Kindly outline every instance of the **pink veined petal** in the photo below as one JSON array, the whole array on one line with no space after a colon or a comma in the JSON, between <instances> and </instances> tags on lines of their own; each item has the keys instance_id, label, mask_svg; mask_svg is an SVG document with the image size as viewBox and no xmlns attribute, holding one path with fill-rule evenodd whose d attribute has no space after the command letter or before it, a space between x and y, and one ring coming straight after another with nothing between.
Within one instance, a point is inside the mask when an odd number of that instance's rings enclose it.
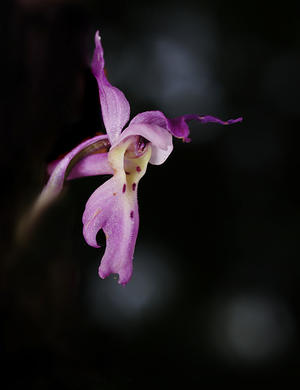
<instances>
[{"instance_id":1,"label":"pink veined petal","mask_svg":"<svg viewBox=\"0 0 300 390\"><path fill-rule=\"evenodd\" d=\"M83 142L76 147L60 160L56 165L47 183L33 207L31 214L32 217L35 217L54 200L55 200L63 188L64 180L72 170L73 166L74 166L83 158L87 155L95 153L98 149L103 149L103 145L108 145L107 135L101 135L92 138ZM105 165L107 163L105 160Z\"/></svg>"},{"instance_id":2,"label":"pink veined petal","mask_svg":"<svg viewBox=\"0 0 300 390\"><path fill-rule=\"evenodd\" d=\"M152 153L149 163L156 165L161 165L168 157L173 150L172 135L162 127L156 124L138 123L134 123L133 124L131 120L130 124L121 134L115 145L112 145L112 148L118 145L122 142L127 138L131 136L137 135L141 136L147 140L151 143Z\"/></svg>"},{"instance_id":3,"label":"pink veined petal","mask_svg":"<svg viewBox=\"0 0 300 390\"><path fill-rule=\"evenodd\" d=\"M99 135L83 142L72 150L61 159L57 160L50 164L51 175L46 185L37 199L29 211L19 221L16 231L17 238L22 241L27 237L39 216L58 196L63 188L64 181L71 173L71 178L80 177L97 173L100 174L112 173L108 166L107 153L103 156L99 157L94 154L107 149L110 145L106 135ZM103 165L98 167L95 160Z\"/></svg>"},{"instance_id":4,"label":"pink veined petal","mask_svg":"<svg viewBox=\"0 0 300 390\"><path fill-rule=\"evenodd\" d=\"M158 111L146 111L138 114L130 121L129 126L133 124L153 124L164 128L170 131L168 127L168 121L166 117L162 112L157 110Z\"/></svg>"},{"instance_id":5,"label":"pink veined petal","mask_svg":"<svg viewBox=\"0 0 300 390\"><path fill-rule=\"evenodd\" d=\"M103 120L110 142L114 143L120 134L123 128L129 119L130 113L130 106L123 92L110 84L106 77L104 70L104 56L99 31L97 31L95 35L95 48L91 68L94 75L97 80L98 84L101 107Z\"/></svg>"},{"instance_id":6,"label":"pink veined petal","mask_svg":"<svg viewBox=\"0 0 300 390\"><path fill-rule=\"evenodd\" d=\"M110 165L108 161L108 153L97 153L92 155L88 155L77 162L68 175L65 179L70 180L83 177L109 174L113 174L113 170ZM48 165L47 170L49 175L51 175L55 168L61 160L61 159L52 162Z\"/></svg>"},{"instance_id":7,"label":"pink veined petal","mask_svg":"<svg viewBox=\"0 0 300 390\"><path fill-rule=\"evenodd\" d=\"M119 283L125 285L129 280L132 274L132 262L135 245L138 232L139 220L137 201L137 191L123 191L124 183L118 174L110 179L101 186L92 194L87 203L83 217L83 232L86 242L93 247L99 247L96 240L96 236L99 230L102 228L106 236L106 249L99 268L99 274L102 279L113 273L119 274Z\"/></svg>"},{"instance_id":8,"label":"pink veined petal","mask_svg":"<svg viewBox=\"0 0 300 390\"><path fill-rule=\"evenodd\" d=\"M208 122L218 123L224 125L228 125L242 121L242 118L240 117L236 119L231 119L224 121L212 116L203 116L195 114L189 114L169 119L160 111L147 111L137 115L137 116L132 119L129 125L134 124L142 123L146 124L155 124L160 126L164 128L170 132L174 136L178 138L182 138L184 142L190 142L189 133L189 128L187 122L194 120L200 121L202 123L210 123Z\"/></svg>"}]
</instances>

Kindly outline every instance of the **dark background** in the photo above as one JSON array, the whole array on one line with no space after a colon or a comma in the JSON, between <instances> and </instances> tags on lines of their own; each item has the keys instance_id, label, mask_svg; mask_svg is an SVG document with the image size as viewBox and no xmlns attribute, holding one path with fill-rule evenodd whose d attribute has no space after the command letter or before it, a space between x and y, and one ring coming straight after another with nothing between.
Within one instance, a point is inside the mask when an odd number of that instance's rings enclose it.
<instances>
[{"instance_id":1,"label":"dark background","mask_svg":"<svg viewBox=\"0 0 300 390\"><path fill-rule=\"evenodd\" d=\"M52 389L57 386L66 389L164 388L178 384L198 387L210 384L286 383L299 377L299 303L300 295L299 236L300 230L299 157L299 35L298 14L292 3L219 1L172 1L144 3L56 0L18 0L1 2L1 219L1 282L0 363L2 381L8 380L9 388ZM97 177L68 182L62 197L45 215L32 235L22 242L16 238L17 225L46 182L46 164L96 132L103 130L96 82L89 69L97 28L102 36L109 80L125 92L131 106L131 117L143 110L160 109L169 117L189 113L210 114L226 119L243 116L245 122L228 127L192 123L190 145L174 140L174 151L165 164L148 168L139 188L140 228L135 254L133 278L126 287L119 286L113 277L101 281L96 271L103 252L90 247L83 240L81 218L88 196L107 178Z\"/></svg>"}]
</instances>

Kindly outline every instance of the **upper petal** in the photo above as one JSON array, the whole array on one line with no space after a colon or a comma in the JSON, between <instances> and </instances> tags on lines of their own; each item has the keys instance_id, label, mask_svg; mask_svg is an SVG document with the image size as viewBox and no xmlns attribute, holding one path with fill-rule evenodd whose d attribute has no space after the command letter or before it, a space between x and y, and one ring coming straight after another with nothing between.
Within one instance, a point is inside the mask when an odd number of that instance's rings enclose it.
<instances>
[{"instance_id":1,"label":"upper petal","mask_svg":"<svg viewBox=\"0 0 300 390\"><path fill-rule=\"evenodd\" d=\"M123 128L129 119L130 111L130 106L123 92L110 84L106 77L104 70L104 58L100 35L98 30L95 35L95 48L91 68L94 75L97 80L98 84L101 107L103 120L110 142L113 143L117 139Z\"/></svg>"},{"instance_id":2,"label":"upper petal","mask_svg":"<svg viewBox=\"0 0 300 390\"><path fill-rule=\"evenodd\" d=\"M156 110L157 111L146 111L138 114L130 121L129 125L134 124L141 124L139 123L148 124L154 124L164 128L168 130L168 121L165 115L160 111Z\"/></svg>"},{"instance_id":3,"label":"upper petal","mask_svg":"<svg viewBox=\"0 0 300 390\"><path fill-rule=\"evenodd\" d=\"M155 124L160 126L164 128L170 132L174 136L178 138L182 138L186 142L190 142L189 133L189 128L187 122L194 120L200 121L201 123L205 123L212 122L221 124L226 125L231 124L242 121L241 117L224 121L212 116L203 116L196 114L189 114L169 119L160 111L147 111L137 115L137 116L132 119L129 125L134 124L142 123L146 124Z\"/></svg>"},{"instance_id":4,"label":"upper petal","mask_svg":"<svg viewBox=\"0 0 300 390\"><path fill-rule=\"evenodd\" d=\"M179 136L179 132L174 131L174 128L172 120L170 120L160 111L147 111L140 113L137 115L130 121L129 126L133 125L134 124L147 124L160 126L176 137L182 137L181 134ZM188 128L186 124L185 123L186 128L184 134L188 134Z\"/></svg>"}]
</instances>

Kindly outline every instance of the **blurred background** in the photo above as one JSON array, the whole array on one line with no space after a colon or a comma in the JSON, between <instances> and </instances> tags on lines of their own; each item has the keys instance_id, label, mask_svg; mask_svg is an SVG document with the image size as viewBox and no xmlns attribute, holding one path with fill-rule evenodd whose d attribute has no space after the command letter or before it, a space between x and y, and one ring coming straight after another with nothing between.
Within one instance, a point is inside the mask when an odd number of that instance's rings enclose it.
<instances>
[{"instance_id":1,"label":"blurred background","mask_svg":"<svg viewBox=\"0 0 300 390\"><path fill-rule=\"evenodd\" d=\"M55 386L70 389L159 388L181 384L199 387L207 383L240 384L287 382L299 378L300 267L299 263L300 201L298 184L300 135L299 36L298 15L291 2L269 6L267 2L206 0L193 1L107 2L96 0L11 0L1 2L1 171L1 188L0 341L1 377L9 381L9 388L51 389ZM131 105L131 118L140 111L160 109L170 118L187 113L211 114L226 119L244 116L244 122L229 127L191 123L191 144L175 140L175 150L163 166L150 166L139 187L140 229L135 253L133 278L126 287L119 286L115 277L100 280L97 271L103 251L89 247L83 239L81 218L87 198L107 177L86 178L68 183L60 199L44 216L29 239L22 242L15 239L18 224L46 182L46 164L103 128L96 82L89 69L97 28L101 32L105 53L107 75L112 83L124 91Z\"/></svg>"}]
</instances>

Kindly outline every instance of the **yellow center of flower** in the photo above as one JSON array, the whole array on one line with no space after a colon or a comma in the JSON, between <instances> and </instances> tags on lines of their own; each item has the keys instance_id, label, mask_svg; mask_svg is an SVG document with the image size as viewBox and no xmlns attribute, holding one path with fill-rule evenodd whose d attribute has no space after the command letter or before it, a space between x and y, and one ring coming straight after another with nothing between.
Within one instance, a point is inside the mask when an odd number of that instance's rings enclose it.
<instances>
[{"instance_id":1,"label":"yellow center of flower","mask_svg":"<svg viewBox=\"0 0 300 390\"><path fill-rule=\"evenodd\" d=\"M150 143L143 145L142 149L138 149L139 136L131 136L120 144L109 151L108 160L114 171L114 177L120 182L121 190L124 194L132 191L136 191L138 183L145 173L149 161L151 157L151 145Z\"/></svg>"}]
</instances>

